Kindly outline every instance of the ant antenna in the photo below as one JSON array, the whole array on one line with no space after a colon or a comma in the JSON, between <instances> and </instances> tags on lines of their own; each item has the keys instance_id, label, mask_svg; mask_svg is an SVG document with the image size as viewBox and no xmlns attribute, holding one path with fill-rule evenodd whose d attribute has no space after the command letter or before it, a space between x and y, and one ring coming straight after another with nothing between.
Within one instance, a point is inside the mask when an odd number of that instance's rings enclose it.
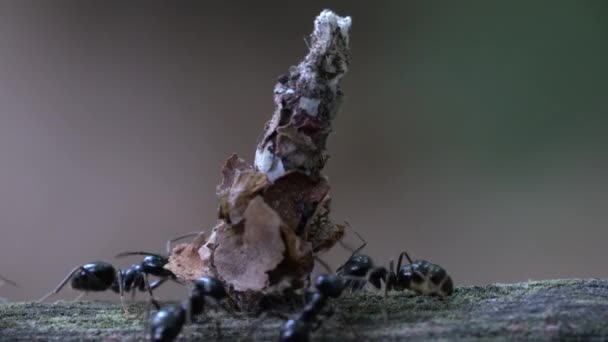
<instances>
[{"instance_id":1,"label":"ant antenna","mask_svg":"<svg viewBox=\"0 0 608 342\"><path fill-rule=\"evenodd\" d=\"M350 224L346 221L344 221L345 223L345 227L351 230L358 238L362 243L362 245L353 251L350 257L351 258L361 251L366 245L367 243L363 237L355 230L352 228Z\"/></svg>"},{"instance_id":2,"label":"ant antenna","mask_svg":"<svg viewBox=\"0 0 608 342\"><path fill-rule=\"evenodd\" d=\"M411 264L413 264L414 263L406 251L403 251L400 255L398 260L397 269L398 271L401 267L402 265L402 261L404 255L410 263Z\"/></svg>"},{"instance_id":3,"label":"ant antenna","mask_svg":"<svg viewBox=\"0 0 608 342\"><path fill-rule=\"evenodd\" d=\"M333 273L332 269L331 268L328 263L327 264L324 260L317 256L315 256L314 259L329 273Z\"/></svg>"},{"instance_id":4,"label":"ant antenna","mask_svg":"<svg viewBox=\"0 0 608 342\"><path fill-rule=\"evenodd\" d=\"M116 255L115 254L115 258L122 258L128 256L136 255L151 256L162 258L166 258L167 257L158 254L145 252L141 251L129 251L127 252L123 252Z\"/></svg>"},{"instance_id":5,"label":"ant antenna","mask_svg":"<svg viewBox=\"0 0 608 342\"><path fill-rule=\"evenodd\" d=\"M137 255L150 256L154 256L164 258L168 257L172 249L172 244L177 241L185 239L190 237L197 236L204 233L196 231L198 232L191 232L171 239L166 242L166 247L167 255L165 256L156 253L152 253L141 251L129 251L120 253L115 256L115 258L122 258L128 256Z\"/></svg>"},{"instance_id":6,"label":"ant antenna","mask_svg":"<svg viewBox=\"0 0 608 342\"><path fill-rule=\"evenodd\" d=\"M187 234L176 237L171 239L166 242L166 252L168 256L171 252L172 248L172 244L180 240L182 240L191 237L197 236L201 234L204 234L204 232L196 231L194 231Z\"/></svg>"}]
</instances>

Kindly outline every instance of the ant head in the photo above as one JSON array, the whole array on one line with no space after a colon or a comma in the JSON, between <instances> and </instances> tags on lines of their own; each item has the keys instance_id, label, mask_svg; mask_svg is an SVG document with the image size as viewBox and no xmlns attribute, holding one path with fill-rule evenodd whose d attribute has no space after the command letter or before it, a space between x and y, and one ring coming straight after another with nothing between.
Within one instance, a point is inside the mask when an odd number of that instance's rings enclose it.
<instances>
[{"instance_id":1,"label":"ant head","mask_svg":"<svg viewBox=\"0 0 608 342\"><path fill-rule=\"evenodd\" d=\"M143 259L142 264L146 267L151 267L149 268L158 267L163 267L168 263L168 259L165 257L158 255L146 255Z\"/></svg>"},{"instance_id":2,"label":"ant head","mask_svg":"<svg viewBox=\"0 0 608 342\"><path fill-rule=\"evenodd\" d=\"M369 270L373 267L373 261L369 256L361 254L352 256L343 266L342 269L344 275L355 276L362 277L366 275Z\"/></svg>"},{"instance_id":3,"label":"ant head","mask_svg":"<svg viewBox=\"0 0 608 342\"><path fill-rule=\"evenodd\" d=\"M331 274L324 274L317 277L315 281L315 286L319 292L326 296L333 298L339 297L344 289L345 285L344 281L342 277Z\"/></svg>"},{"instance_id":4,"label":"ant head","mask_svg":"<svg viewBox=\"0 0 608 342\"><path fill-rule=\"evenodd\" d=\"M401 269L397 270L397 283L402 287L406 288L410 288L413 283L420 284L424 282L424 279L415 268L410 265L404 265Z\"/></svg>"},{"instance_id":5,"label":"ant head","mask_svg":"<svg viewBox=\"0 0 608 342\"><path fill-rule=\"evenodd\" d=\"M225 298L227 294L223 284L220 280L210 277L202 277L194 282L195 289L205 296L208 296L217 300L221 300Z\"/></svg>"}]
</instances>

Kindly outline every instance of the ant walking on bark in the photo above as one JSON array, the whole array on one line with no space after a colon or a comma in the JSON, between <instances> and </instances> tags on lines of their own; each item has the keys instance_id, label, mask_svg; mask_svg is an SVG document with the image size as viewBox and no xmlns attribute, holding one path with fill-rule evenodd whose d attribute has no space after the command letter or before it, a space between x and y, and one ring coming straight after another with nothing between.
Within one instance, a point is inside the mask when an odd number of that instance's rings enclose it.
<instances>
[{"instance_id":1,"label":"ant walking on bark","mask_svg":"<svg viewBox=\"0 0 608 342\"><path fill-rule=\"evenodd\" d=\"M169 262L168 257L156 254L143 252L125 252L117 255L118 258L133 255L144 255L142 262L138 264L134 264L125 270L117 269L109 263L102 261L96 261L84 264L75 268L59 283L55 289L40 299L39 302L42 302L60 291L69 282L72 289L83 292L74 300L78 300L88 292L100 292L110 290L120 294L121 305L126 313L127 311L124 301L124 293L130 291L134 294L136 290L147 291L150 297L151 302L159 309L159 306L153 295L152 291L168 280L178 281L176 276L170 271L163 267ZM167 241L167 255L173 242L195 235L193 232ZM150 284L148 275L157 276L159 279Z\"/></svg>"},{"instance_id":2,"label":"ant walking on bark","mask_svg":"<svg viewBox=\"0 0 608 342\"><path fill-rule=\"evenodd\" d=\"M366 242L354 229L353 231L362 242L362 245L355 250L344 264L338 268L337 273L345 278L347 287L354 291L360 290L364 288L367 282L371 284L377 289L381 289L383 282L385 286L385 294L390 290L401 291L408 289L423 295L438 296L445 298L453 293L454 288L452 279L443 267L425 260L412 260L406 251L402 252L399 256L396 270L392 261L390 262L388 271L384 266L375 267L373 261L369 256L358 253L366 246ZM409 264L403 264L404 256L409 262Z\"/></svg>"},{"instance_id":3,"label":"ant walking on bark","mask_svg":"<svg viewBox=\"0 0 608 342\"><path fill-rule=\"evenodd\" d=\"M319 276L315 280L315 285L316 291L312 293L311 297L300 314L295 319L291 319L286 322L280 332L279 342L306 342L310 341L310 334L319 328L322 322L319 318L328 305L328 298L338 298L346 287L344 280L341 276L333 274L324 274ZM326 316L331 316L331 310Z\"/></svg>"},{"instance_id":4,"label":"ant walking on bark","mask_svg":"<svg viewBox=\"0 0 608 342\"><path fill-rule=\"evenodd\" d=\"M205 299L210 298L216 301L220 301L228 296L221 281L217 279L209 277L200 277L194 284L188 298L181 303L170 305L158 310L150 322L149 332L151 341L165 342L174 341L181 331L182 327L194 317L203 313L205 307L207 303Z\"/></svg>"}]
</instances>

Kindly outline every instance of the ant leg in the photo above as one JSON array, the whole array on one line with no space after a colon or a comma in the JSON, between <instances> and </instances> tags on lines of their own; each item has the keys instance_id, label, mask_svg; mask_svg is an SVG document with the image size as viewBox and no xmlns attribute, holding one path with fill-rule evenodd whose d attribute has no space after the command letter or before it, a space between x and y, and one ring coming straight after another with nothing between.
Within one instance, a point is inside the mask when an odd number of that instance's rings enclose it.
<instances>
[{"instance_id":1,"label":"ant leg","mask_svg":"<svg viewBox=\"0 0 608 342\"><path fill-rule=\"evenodd\" d=\"M384 297L386 298L388 294L388 291L391 290L394 284L393 283L394 280L392 276L394 274L394 262L392 259L389 264L389 272L385 275L384 280L385 286ZM400 259L399 262L401 261Z\"/></svg>"},{"instance_id":2,"label":"ant leg","mask_svg":"<svg viewBox=\"0 0 608 342\"><path fill-rule=\"evenodd\" d=\"M180 240L187 239L185 238L196 236L200 234L202 234L205 232L196 231L198 232L193 232L183 235L176 237L171 239L166 242L166 251L167 255L170 255L172 248L172 244Z\"/></svg>"},{"instance_id":3,"label":"ant leg","mask_svg":"<svg viewBox=\"0 0 608 342\"><path fill-rule=\"evenodd\" d=\"M216 331L216 334L218 338L218 340L222 340L223 338L223 336L221 330L221 325L218 319L216 318L214 318L215 327Z\"/></svg>"},{"instance_id":4,"label":"ant leg","mask_svg":"<svg viewBox=\"0 0 608 342\"><path fill-rule=\"evenodd\" d=\"M153 290L160 286L161 285L169 279L167 278L163 278L158 280L157 280L150 284L150 289Z\"/></svg>"},{"instance_id":5,"label":"ant leg","mask_svg":"<svg viewBox=\"0 0 608 342\"><path fill-rule=\"evenodd\" d=\"M336 312L333 306L334 305L328 304L328 306L321 315L325 317L325 319L330 319L335 313ZM321 326L323 322L320 318L316 318L313 323L311 327L311 331L315 331L319 329Z\"/></svg>"},{"instance_id":6,"label":"ant leg","mask_svg":"<svg viewBox=\"0 0 608 342\"><path fill-rule=\"evenodd\" d=\"M314 259L329 273L334 273L328 263L327 263L319 257L315 256Z\"/></svg>"},{"instance_id":7,"label":"ant leg","mask_svg":"<svg viewBox=\"0 0 608 342\"><path fill-rule=\"evenodd\" d=\"M118 269L116 275L118 279L119 286L119 290L121 306L122 306L124 314L126 315L128 314L128 310L125 304L124 299L124 285L123 273L121 269Z\"/></svg>"},{"instance_id":8,"label":"ant leg","mask_svg":"<svg viewBox=\"0 0 608 342\"><path fill-rule=\"evenodd\" d=\"M157 310L160 309L160 306L156 300L153 294L149 281L147 273L143 273L144 281L148 292L150 297L150 300Z\"/></svg>"},{"instance_id":9,"label":"ant leg","mask_svg":"<svg viewBox=\"0 0 608 342\"><path fill-rule=\"evenodd\" d=\"M186 309L185 307L186 315L186 324L190 325L191 323L192 325L192 304L190 300L186 300Z\"/></svg>"},{"instance_id":10,"label":"ant leg","mask_svg":"<svg viewBox=\"0 0 608 342\"><path fill-rule=\"evenodd\" d=\"M16 283L8 279L1 276L0 277L0 287L4 285L4 284L8 284L14 287L18 287L20 286Z\"/></svg>"},{"instance_id":11,"label":"ant leg","mask_svg":"<svg viewBox=\"0 0 608 342\"><path fill-rule=\"evenodd\" d=\"M144 336L147 336L150 325L150 307L151 303L149 301L147 304L144 321L145 322L144 327ZM146 340L145 337L144 340Z\"/></svg>"},{"instance_id":12,"label":"ant leg","mask_svg":"<svg viewBox=\"0 0 608 342\"><path fill-rule=\"evenodd\" d=\"M351 258L359 252L365 247L367 243L365 239L355 230L351 228L350 224L346 221L345 220L346 227L350 229L357 237L362 243L363 244L359 247L352 253Z\"/></svg>"},{"instance_id":13,"label":"ant leg","mask_svg":"<svg viewBox=\"0 0 608 342\"><path fill-rule=\"evenodd\" d=\"M78 266L68 273L68 275L60 282L56 288L38 300L40 304L53 295L58 293L65 285L71 278L75 273L81 270L85 270L86 271L82 266Z\"/></svg>"},{"instance_id":14,"label":"ant leg","mask_svg":"<svg viewBox=\"0 0 608 342\"><path fill-rule=\"evenodd\" d=\"M71 301L72 303L77 302L84 297L87 293L88 292L81 292L78 296Z\"/></svg>"},{"instance_id":15,"label":"ant leg","mask_svg":"<svg viewBox=\"0 0 608 342\"><path fill-rule=\"evenodd\" d=\"M315 319L315 320L312 326L311 327L311 331L314 332L318 330L321 326L322 325L322 321L319 319Z\"/></svg>"}]
</instances>

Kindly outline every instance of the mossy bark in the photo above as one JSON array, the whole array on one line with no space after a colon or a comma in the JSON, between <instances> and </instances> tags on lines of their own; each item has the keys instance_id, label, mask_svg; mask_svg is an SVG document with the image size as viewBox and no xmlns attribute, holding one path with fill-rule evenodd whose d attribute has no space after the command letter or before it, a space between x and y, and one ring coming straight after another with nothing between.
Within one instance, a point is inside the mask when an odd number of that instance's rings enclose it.
<instances>
[{"instance_id":1,"label":"mossy bark","mask_svg":"<svg viewBox=\"0 0 608 342\"><path fill-rule=\"evenodd\" d=\"M320 329L313 333L313 340L323 341L348 340L352 341L369 340L433 340L438 339L461 340L486 339L509 340L517 339L544 340L566 339L571 340L608 340L608 280L551 280L512 284L500 284L481 287L461 287L446 301L436 298L416 296L409 292L391 293L386 297L378 293L347 295L334 301L335 315L324 322ZM0 305L0 340L50 340L73 341L143 340L146 303L130 304L130 315L124 315L116 303L90 302L43 304L25 302ZM218 310L210 312L184 328L180 336L182 340L225 341L244 340L275 341L283 321L269 315L258 318L235 315Z\"/></svg>"}]
</instances>

